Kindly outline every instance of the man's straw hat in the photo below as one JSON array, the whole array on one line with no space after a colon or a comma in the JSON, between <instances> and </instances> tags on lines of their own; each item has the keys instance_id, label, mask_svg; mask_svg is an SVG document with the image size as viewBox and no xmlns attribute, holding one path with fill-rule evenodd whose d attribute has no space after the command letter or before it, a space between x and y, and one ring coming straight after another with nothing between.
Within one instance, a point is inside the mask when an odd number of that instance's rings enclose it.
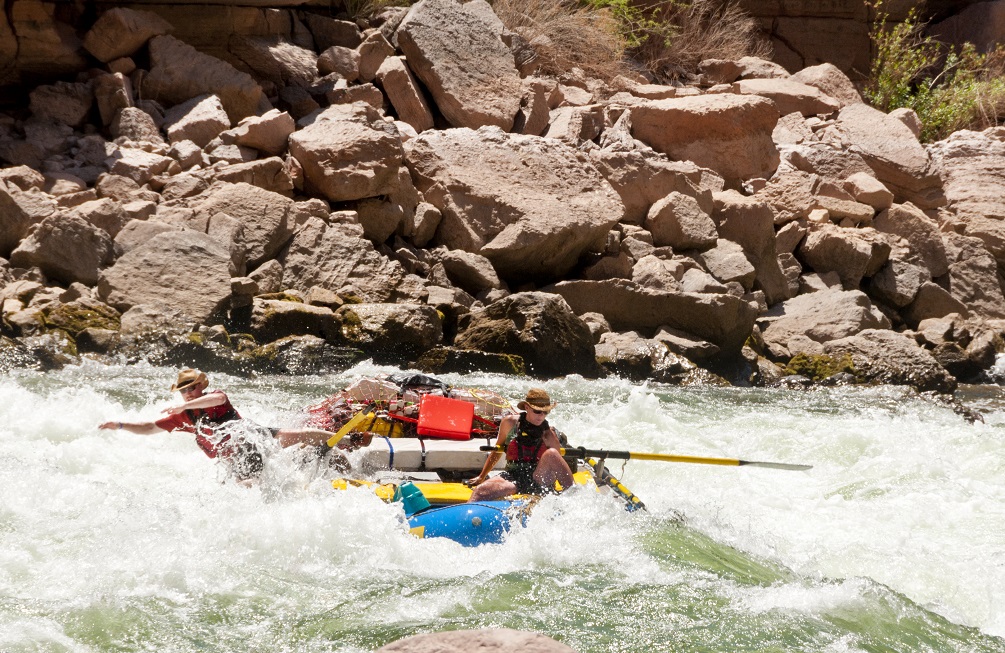
<instances>
[{"instance_id":1,"label":"man's straw hat","mask_svg":"<svg viewBox=\"0 0 1005 653\"><path fill-rule=\"evenodd\" d=\"M529 406L539 411L550 412L555 407L556 403L551 401L549 394L543 389L539 388L532 388L527 393L525 399L517 404L517 408L521 410L526 410Z\"/></svg>"},{"instance_id":2,"label":"man's straw hat","mask_svg":"<svg viewBox=\"0 0 1005 653\"><path fill-rule=\"evenodd\" d=\"M183 389L196 384L201 385L208 385L208 379L205 373L187 367L179 372L176 383L172 385L171 390L174 391Z\"/></svg>"}]
</instances>

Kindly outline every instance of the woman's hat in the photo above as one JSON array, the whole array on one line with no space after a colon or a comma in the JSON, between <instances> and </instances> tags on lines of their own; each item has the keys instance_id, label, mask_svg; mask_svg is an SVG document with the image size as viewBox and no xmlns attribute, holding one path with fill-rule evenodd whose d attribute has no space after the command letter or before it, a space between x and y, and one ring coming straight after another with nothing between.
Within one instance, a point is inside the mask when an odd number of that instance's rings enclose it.
<instances>
[{"instance_id":1,"label":"woman's hat","mask_svg":"<svg viewBox=\"0 0 1005 653\"><path fill-rule=\"evenodd\" d=\"M551 401L549 394L544 389L538 388L532 388L527 393L525 399L517 404L517 408L521 410L526 410L529 406L539 411L549 412L555 407L556 403Z\"/></svg>"},{"instance_id":2,"label":"woman's hat","mask_svg":"<svg viewBox=\"0 0 1005 653\"><path fill-rule=\"evenodd\" d=\"M208 385L208 379L205 373L187 367L179 372L176 383L172 385L171 391L181 390L195 384L204 385Z\"/></svg>"}]
</instances>

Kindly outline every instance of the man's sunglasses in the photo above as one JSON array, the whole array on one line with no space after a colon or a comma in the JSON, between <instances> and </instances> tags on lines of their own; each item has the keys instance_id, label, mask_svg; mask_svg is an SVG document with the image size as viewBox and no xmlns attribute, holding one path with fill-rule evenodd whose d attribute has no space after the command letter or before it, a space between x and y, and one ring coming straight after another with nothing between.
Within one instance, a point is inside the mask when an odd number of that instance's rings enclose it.
<instances>
[{"instance_id":1,"label":"man's sunglasses","mask_svg":"<svg viewBox=\"0 0 1005 653\"><path fill-rule=\"evenodd\" d=\"M546 410L539 410L528 406L527 408L528 412L532 413L536 415L547 415L550 411L550 409Z\"/></svg>"}]
</instances>

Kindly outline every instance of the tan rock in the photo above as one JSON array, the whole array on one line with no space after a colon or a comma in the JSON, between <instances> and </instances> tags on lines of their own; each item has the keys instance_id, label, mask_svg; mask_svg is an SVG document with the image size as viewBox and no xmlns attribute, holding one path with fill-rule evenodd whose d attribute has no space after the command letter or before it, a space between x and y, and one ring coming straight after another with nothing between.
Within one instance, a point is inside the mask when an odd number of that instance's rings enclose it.
<instances>
[{"instance_id":1,"label":"tan rock","mask_svg":"<svg viewBox=\"0 0 1005 653\"><path fill-rule=\"evenodd\" d=\"M541 376L556 376L576 373L593 378L602 374L595 359L593 336L588 326L575 313L561 296L547 292L523 292L509 295L479 310L473 311L466 327L458 333L454 344L457 348L518 355L522 357L530 373Z\"/></svg>"},{"instance_id":2,"label":"tan rock","mask_svg":"<svg viewBox=\"0 0 1005 653\"><path fill-rule=\"evenodd\" d=\"M433 115L416 80L402 58L396 57L388 57L381 65L376 74L377 79L400 119L409 124L419 133L432 128L434 124Z\"/></svg>"},{"instance_id":3,"label":"tan rock","mask_svg":"<svg viewBox=\"0 0 1005 653\"><path fill-rule=\"evenodd\" d=\"M99 269L111 260L113 253L112 240L106 232L74 216L52 215L33 227L10 256L11 265L24 268L39 267L48 278L68 284L78 282L93 286L98 280Z\"/></svg>"},{"instance_id":4,"label":"tan rock","mask_svg":"<svg viewBox=\"0 0 1005 653\"><path fill-rule=\"evenodd\" d=\"M94 94L103 125L109 126L121 109L133 106L132 85L128 77L120 73L100 74L92 79Z\"/></svg>"},{"instance_id":5,"label":"tan rock","mask_svg":"<svg viewBox=\"0 0 1005 653\"><path fill-rule=\"evenodd\" d=\"M765 342L788 350L791 338L806 337L816 342L822 343L856 334L865 329L876 328L885 329L890 327L890 321L871 302L866 294L857 290L827 289L791 298L771 308L758 320Z\"/></svg>"},{"instance_id":6,"label":"tan rock","mask_svg":"<svg viewBox=\"0 0 1005 653\"><path fill-rule=\"evenodd\" d=\"M111 134L120 142L163 144L164 140L153 117L146 112L139 108L130 106L120 109L112 121L110 128Z\"/></svg>"},{"instance_id":7,"label":"tan rock","mask_svg":"<svg viewBox=\"0 0 1005 653\"><path fill-rule=\"evenodd\" d=\"M849 337L825 343L825 353L834 357L847 355L851 357L858 375L869 382L911 386L922 392L933 391L951 393L956 389L956 381L929 352L922 348L910 337L888 330L869 329Z\"/></svg>"},{"instance_id":8,"label":"tan rock","mask_svg":"<svg viewBox=\"0 0 1005 653\"><path fill-rule=\"evenodd\" d=\"M669 293L650 290L630 281L617 279L605 281L563 281L545 289L562 295L576 313L596 312L602 314L609 322L612 328L619 331L646 330L668 326L719 346L725 354L738 353L751 331L757 311L746 301L728 294Z\"/></svg>"},{"instance_id":9,"label":"tan rock","mask_svg":"<svg viewBox=\"0 0 1005 653\"><path fill-rule=\"evenodd\" d=\"M318 115L311 124L291 135L289 139L290 153L304 169L305 187L331 201L347 201L386 194L397 182L397 175L403 156L401 139L386 129L386 124L375 111L358 104L346 106L332 106Z\"/></svg>"},{"instance_id":10,"label":"tan rock","mask_svg":"<svg viewBox=\"0 0 1005 653\"><path fill-rule=\"evenodd\" d=\"M395 54L395 49L380 32L372 32L362 42L357 49L359 56L358 79L363 82L370 82L374 80L377 72L385 59Z\"/></svg>"},{"instance_id":11,"label":"tan rock","mask_svg":"<svg viewBox=\"0 0 1005 653\"><path fill-rule=\"evenodd\" d=\"M407 162L418 191L443 214L437 233L437 242L449 248L475 252L488 258L502 278L523 280L560 276L573 268L584 251L602 251L609 230L622 217L624 209L617 194L585 158L577 156L574 149L554 139L508 134L489 127L475 131L464 129L426 132L406 144Z\"/></svg>"},{"instance_id":12,"label":"tan rock","mask_svg":"<svg viewBox=\"0 0 1005 653\"><path fill-rule=\"evenodd\" d=\"M959 314L965 317L969 316L969 312L965 304L955 298L946 290L933 282L926 282L920 286L911 304L901 311L902 316L908 325L916 327L924 320L943 317L953 314Z\"/></svg>"},{"instance_id":13,"label":"tan rock","mask_svg":"<svg viewBox=\"0 0 1005 653\"><path fill-rule=\"evenodd\" d=\"M522 95L520 79L512 54L500 37L500 28L490 22L478 11L453 0L424 0L411 8L396 32L398 45L407 58L411 69L426 87L440 111L451 125L475 129L485 125L495 125L506 131L511 131ZM457 43L464 43L464 48L458 48Z\"/></svg>"},{"instance_id":14,"label":"tan rock","mask_svg":"<svg viewBox=\"0 0 1005 653\"><path fill-rule=\"evenodd\" d=\"M230 121L219 97L215 95L203 95L191 99L173 107L166 112L164 118L164 126L169 142L174 143L185 140L189 140L204 148L222 132L230 127Z\"/></svg>"},{"instance_id":15,"label":"tan rock","mask_svg":"<svg viewBox=\"0 0 1005 653\"><path fill-rule=\"evenodd\" d=\"M555 82L534 77L529 77L522 80L524 91L519 110L514 122L513 132L531 135L541 135L547 126L550 119L550 113L548 103L548 95Z\"/></svg>"},{"instance_id":16,"label":"tan rock","mask_svg":"<svg viewBox=\"0 0 1005 653\"><path fill-rule=\"evenodd\" d=\"M1005 296L999 280L997 262L980 239L944 231L942 235L946 248L946 253L949 264L949 290L953 297L965 305L972 316L996 319L1005 318Z\"/></svg>"},{"instance_id":17,"label":"tan rock","mask_svg":"<svg viewBox=\"0 0 1005 653\"><path fill-rule=\"evenodd\" d=\"M890 245L881 239L871 237L863 230L845 229L831 225L820 225L811 230L799 248L799 257L817 273L833 271L838 273L845 288L850 290L858 287L862 279L876 273L888 259L891 249Z\"/></svg>"},{"instance_id":18,"label":"tan rock","mask_svg":"<svg viewBox=\"0 0 1005 653\"><path fill-rule=\"evenodd\" d=\"M114 7L102 13L83 39L83 47L98 60L107 63L123 57L131 56L153 37L171 33L174 29L170 23L153 12L136 10L123 7Z\"/></svg>"},{"instance_id":19,"label":"tan rock","mask_svg":"<svg viewBox=\"0 0 1005 653\"><path fill-rule=\"evenodd\" d=\"M913 132L900 121L864 104L853 104L842 109L838 118L838 126L842 133L875 172L877 178L893 192L897 201L901 203L909 201L923 209L935 208L945 204L941 178L937 171L933 170L929 156Z\"/></svg>"},{"instance_id":20,"label":"tan rock","mask_svg":"<svg viewBox=\"0 0 1005 653\"><path fill-rule=\"evenodd\" d=\"M632 108L632 136L674 159L692 161L698 165L710 168L727 178L769 177L778 165L779 155L770 136L780 115L771 101L757 96L713 95L709 96L678 98L643 103Z\"/></svg>"},{"instance_id":21,"label":"tan rock","mask_svg":"<svg viewBox=\"0 0 1005 653\"><path fill-rule=\"evenodd\" d=\"M60 123L74 127L79 126L85 121L94 103L94 95L91 83L79 83L57 82L53 84L37 86L29 94L29 108L33 116L38 119Z\"/></svg>"},{"instance_id":22,"label":"tan rock","mask_svg":"<svg viewBox=\"0 0 1005 653\"><path fill-rule=\"evenodd\" d=\"M390 261L378 253L371 242L365 238L359 225L337 224L327 225L319 218L310 218L296 233L279 261L284 265L283 282L286 287L306 292L315 285L335 292L351 285L364 300L377 303L401 301L421 302L423 293L422 284L415 277L409 278L399 263Z\"/></svg>"},{"instance_id":23,"label":"tan rock","mask_svg":"<svg viewBox=\"0 0 1005 653\"><path fill-rule=\"evenodd\" d=\"M341 341L340 325L333 312L330 308L315 306L299 302L254 298L252 308L250 331L261 344L292 335L309 335L336 342Z\"/></svg>"},{"instance_id":24,"label":"tan rock","mask_svg":"<svg viewBox=\"0 0 1005 653\"><path fill-rule=\"evenodd\" d=\"M22 78L36 76L50 79L62 76L71 76L87 68L88 63L81 46L81 42L74 27L56 18L60 4L39 0L21 0L8 6L5 15L6 20L0 20L0 25L7 25L16 38L16 56L9 59L0 58L0 70L16 60L15 70L8 72L12 76L19 73Z\"/></svg>"},{"instance_id":25,"label":"tan rock","mask_svg":"<svg viewBox=\"0 0 1005 653\"><path fill-rule=\"evenodd\" d=\"M844 189L852 195L857 201L870 206L879 211L890 208L893 203L893 194L877 179L872 175L862 172L852 174L846 179L843 185Z\"/></svg>"},{"instance_id":26,"label":"tan rock","mask_svg":"<svg viewBox=\"0 0 1005 653\"><path fill-rule=\"evenodd\" d=\"M291 42L283 36L251 36L235 35L228 39L228 52L253 73L256 79L261 80L267 86L281 87L290 85L308 87L318 79L318 56L314 51ZM254 113L259 113L272 107L268 105L259 107ZM238 119L231 121L236 123Z\"/></svg>"},{"instance_id":27,"label":"tan rock","mask_svg":"<svg viewBox=\"0 0 1005 653\"><path fill-rule=\"evenodd\" d=\"M790 78L793 81L812 86L817 88L827 96L838 101L841 107L862 102L861 96L855 86L844 72L832 63L822 63L817 65L807 67L793 74Z\"/></svg>"},{"instance_id":28,"label":"tan rock","mask_svg":"<svg viewBox=\"0 0 1005 653\"><path fill-rule=\"evenodd\" d=\"M332 46L322 52L317 61L318 72L323 76L334 72L349 82L355 82L360 76L360 55L357 50L341 46Z\"/></svg>"},{"instance_id":29,"label":"tan rock","mask_svg":"<svg viewBox=\"0 0 1005 653\"><path fill-rule=\"evenodd\" d=\"M795 112L784 115L781 117L772 132L772 140L778 145L799 144L812 140L813 136L813 131L809 126L801 113Z\"/></svg>"},{"instance_id":30,"label":"tan rock","mask_svg":"<svg viewBox=\"0 0 1005 653\"><path fill-rule=\"evenodd\" d=\"M143 78L142 87L144 96L170 105L179 104L200 95L215 94L219 97L232 123L238 122L244 117L262 113L270 108L261 88L248 73L241 72L228 63L209 55L201 53L185 43L170 36L156 36L149 43L151 64L150 73Z\"/></svg>"},{"instance_id":31,"label":"tan rock","mask_svg":"<svg viewBox=\"0 0 1005 653\"><path fill-rule=\"evenodd\" d=\"M690 162L667 161L665 157L656 154L651 151L625 151L614 148L603 148L590 151L589 156L592 163L617 192L625 206L625 223L642 224L653 204L672 193L677 192L695 198L706 213L712 212L712 196L708 189L702 189L706 174L712 171L702 169Z\"/></svg>"},{"instance_id":32,"label":"tan rock","mask_svg":"<svg viewBox=\"0 0 1005 653\"><path fill-rule=\"evenodd\" d=\"M919 258L933 277L942 277L949 269L945 244L937 223L911 204L894 204L888 209L880 213L872 224L877 231L893 234L902 238L908 243L913 254Z\"/></svg>"},{"instance_id":33,"label":"tan rock","mask_svg":"<svg viewBox=\"0 0 1005 653\"><path fill-rule=\"evenodd\" d=\"M791 297L786 279L778 263L774 225L774 215L769 205L756 197L745 197L735 191L725 191L714 194L715 208L713 216L720 237L739 244L756 271L755 289L763 291L768 304L773 304Z\"/></svg>"},{"instance_id":34,"label":"tan rock","mask_svg":"<svg viewBox=\"0 0 1005 653\"><path fill-rule=\"evenodd\" d=\"M871 279L869 286L869 294L876 299L889 305L899 308L905 307L913 301L922 285L932 280L927 268L899 259L890 259Z\"/></svg>"},{"instance_id":35,"label":"tan rock","mask_svg":"<svg viewBox=\"0 0 1005 653\"><path fill-rule=\"evenodd\" d=\"M231 256L225 247L206 234L188 230L163 232L129 251L117 260L113 266L103 271L98 282L98 296L121 312L142 303L172 307L200 323L206 323L228 307L231 290Z\"/></svg>"},{"instance_id":36,"label":"tan rock","mask_svg":"<svg viewBox=\"0 0 1005 653\"><path fill-rule=\"evenodd\" d=\"M144 243L160 233L179 230L179 227L155 220L143 220L133 219L126 223L114 238L114 245L116 256L120 257L127 252Z\"/></svg>"},{"instance_id":37,"label":"tan rock","mask_svg":"<svg viewBox=\"0 0 1005 653\"><path fill-rule=\"evenodd\" d=\"M736 282L741 284L746 291L750 291L757 274L756 270L748 259L740 245L729 240L719 239L714 247L700 254L700 258L707 270L714 278L723 283Z\"/></svg>"},{"instance_id":38,"label":"tan rock","mask_svg":"<svg viewBox=\"0 0 1005 653\"><path fill-rule=\"evenodd\" d=\"M784 79L746 79L736 82L733 86L734 92L743 95L756 95L772 100L776 105L781 115L785 115L796 112L806 116L821 114L830 114L841 107L839 102L823 93L820 89L788 78Z\"/></svg>"},{"instance_id":39,"label":"tan rock","mask_svg":"<svg viewBox=\"0 0 1005 653\"><path fill-rule=\"evenodd\" d=\"M820 182L819 176L815 174L798 170L773 176L762 189L758 190L754 197L767 203L771 206L774 213L774 221L776 225L784 225L798 219L806 218L817 205L814 198L816 190Z\"/></svg>"},{"instance_id":40,"label":"tan rock","mask_svg":"<svg viewBox=\"0 0 1005 653\"><path fill-rule=\"evenodd\" d=\"M231 131L236 144L246 147L250 147L273 156L279 155L286 151L289 137L296 129L295 121L289 113L273 109L260 116L253 116L245 118Z\"/></svg>"},{"instance_id":41,"label":"tan rock","mask_svg":"<svg viewBox=\"0 0 1005 653\"><path fill-rule=\"evenodd\" d=\"M173 165L179 165L172 158L131 147L120 147L106 161L106 166L111 174L127 177L139 184L145 184L155 176L164 173Z\"/></svg>"},{"instance_id":42,"label":"tan rock","mask_svg":"<svg viewBox=\"0 0 1005 653\"><path fill-rule=\"evenodd\" d=\"M240 222L243 227L243 239L249 266L254 267L276 256L293 235L292 199L246 183L217 183L201 196L189 201L196 217L207 220L219 213L225 213Z\"/></svg>"},{"instance_id":43,"label":"tan rock","mask_svg":"<svg viewBox=\"0 0 1005 653\"><path fill-rule=\"evenodd\" d=\"M717 238L716 226L710 214L702 208L695 198L675 191L652 205L644 225L653 234L653 244L657 246L669 246L677 250L688 250L692 249L703 250L715 246Z\"/></svg>"},{"instance_id":44,"label":"tan rock","mask_svg":"<svg viewBox=\"0 0 1005 653\"><path fill-rule=\"evenodd\" d=\"M757 57L749 56L742 57L736 62L740 68L740 79L784 79L790 76L789 72L782 66L774 62Z\"/></svg>"},{"instance_id":45,"label":"tan rock","mask_svg":"<svg viewBox=\"0 0 1005 653\"><path fill-rule=\"evenodd\" d=\"M362 41L362 35L357 25L353 22L331 18L323 15L311 12L305 12L304 18L314 38L318 51L323 52L334 45L349 48L356 48Z\"/></svg>"},{"instance_id":46,"label":"tan rock","mask_svg":"<svg viewBox=\"0 0 1005 653\"><path fill-rule=\"evenodd\" d=\"M945 190L950 207L965 225L965 234L981 239L1000 265L1005 267L1005 197L1001 190L1005 185L1005 128L992 128L982 132L966 131L956 132L947 139L932 145L930 149L945 178Z\"/></svg>"}]
</instances>

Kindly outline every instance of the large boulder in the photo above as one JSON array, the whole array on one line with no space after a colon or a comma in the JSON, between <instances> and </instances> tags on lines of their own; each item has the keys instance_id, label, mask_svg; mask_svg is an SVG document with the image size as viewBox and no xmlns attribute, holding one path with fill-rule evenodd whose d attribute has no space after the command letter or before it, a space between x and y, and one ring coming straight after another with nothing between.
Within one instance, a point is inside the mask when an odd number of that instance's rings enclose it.
<instances>
[{"instance_id":1,"label":"large boulder","mask_svg":"<svg viewBox=\"0 0 1005 653\"><path fill-rule=\"evenodd\" d=\"M207 323L228 308L231 291L231 256L227 248L209 235L191 230L163 232L123 255L113 266L103 271L98 282L99 299L124 312L135 305L148 304L168 306L178 310L199 323Z\"/></svg>"},{"instance_id":2,"label":"large boulder","mask_svg":"<svg viewBox=\"0 0 1005 653\"><path fill-rule=\"evenodd\" d=\"M387 57L377 71L376 78L399 118L413 127L417 133L434 127L434 119L420 86L402 58L396 57Z\"/></svg>"},{"instance_id":3,"label":"large boulder","mask_svg":"<svg viewBox=\"0 0 1005 653\"><path fill-rule=\"evenodd\" d=\"M489 259L501 277L511 280L530 280L561 276L574 267L584 251L602 251L609 230L623 216L624 208L617 194L589 162L564 143L540 137L506 134L494 127L476 130L460 129L427 132L406 143L406 161L420 193L443 214L434 241L447 247L479 253Z\"/></svg>"},{"instance_id":4,"label":"large boulder","mask_svg":"<svg viewBox=\"0 0 1005 653\"><path fill-rule=\"evenodd\" d=\"M798 82L817 88L826 95L839 102L841 107L862 102L862 97L853 83L844 72L832 63L822 63L817 65L805 67L792 75L789 79L794 82Z\"/></svg>"},{"instance_id":5,"label":"large boulder","mask_svg":"<svg viewBox=\"0 0 1005 653\"><path fill-rule=\"evenodd\" d=\"M948 288L951 296L966 305L972 316L996 319L1005 318L1005 293L1002 288L997 261L978 238L948 232L943 234L949 266L949 281Z\"/></svg>"},{"instance_id":6,"label":"large boulder","mask_svg":"<svg viewBox=\"0 0 1005 653\"><path fill-rule=\"evenodd\" d=\"M107 232L78 217L70 215L52 215L32 227L27 236L11 254L10 261L13 266L27 268L38 266L48 278L68 284L78 282L93 286L98 281L99 269L108 263L113 255L113 243Z\"/></svg>"},{"instance_id":7,"label":"large boulder","mask_svg":"<svg viewBox=\"0 0 1005 653\"><path fill-rule=\"evenodd\" d=\"M743 96L726 94L685 97L640 103L632 108L632 136L674 159L691 161L700 166L711 168L724 177L732 179L746 179L754 177L770 177L779 164L779 155L772 139L772 132L779 118L779 111L771 100L755 96Z\"/></svg>"},{"instance_id":8,"label":"large boulder","mask_svg":"<svg viewBox=\"0 0 1005 653\"><path fill-rule=\"evenodd\" d=\"M217 183L205 192L188 202L196 216L208 220L219 213L223 213L237 220L243 226L243 239L248 265L255 267L268 260L276 257L293 235L295 224L294 202L290 198L247 183Z\"/></svg>"},{"instance_id":9,"label":"large boulder","mask_svg":"<svg viewBox=\"0 0 1005 653\"><path fill-rule=\"evenodd\" d=\"M624 223L642 224L653 204L675 192L696 198L707 213L712 209L708 190L701 190L703 180L709 175L714 176L713 172L689 162L670 161L663 155L650 150L624 150L616 148L602 148L589 151L590 161L618 193L625 207Z\"/></svg>"},{"instance_id":10,"label":"large boulder","mask_svg":"<svg viewBox=\"0 0 1005 653\"><path fill-rule=\"evenodd\" d=\"M756 271L755 288L764 291L766 302L770 305L789 298L792 294L779 264L774 226L774 214L770 206L757 198L746 197L735 191L725 191L714 194L715 210L713 215L720 237L739 244Z\"/></svg>"},{"instance_id":11,"label":"large boulder","mask_svg":"<svg viewBox=\"0 0 1005 653\"><path fill-rule=\"evenodd\" d=\"M312 51L289 42L285 38L273 36L263 37L238 36L230 37L228 44L228 51L255 74L256 79L263 80L279 88L290 86L308 87L318 79L317 54Z\"/></svg>"},{"instance_id":12,"label":"large boulder","mask_svg":"<svg viewBox=\"0 0 1005 653\"><path fill-rule=\"evenodd\" d=\"M866 329L888 329L891 325L885 315L872 305L867 295L861 291L830 289L797 296L770 308L759 320L765 342L783 348L779 353L783 355L800 351L797 345L789 343L794 338L807 338L818 343L839 339L856 334Z\"/></svg>"},{"instance_id":13,"label":"large boulder","mask_svg":"<svg viewBox=\"0 0 1005 653\"><path fill-rule=\"evenodd\" d=\"M593 336L585 322L579 318L562 297L544 292L525 292L510 295L472 313L466 326L457 334L454 344L457 348L518 355L522 357L530 374L545 377L579 374L589 377L603 375L595 359Z\"/></svg>"},{"instance_id":14,"label":"large boulder","mask_svg":"<svg viewBox=\"0 0 1005 653\"><path fill-rule=\"evenodd\" d=\"M931 391L950 393L956 389L956 381L929 352L922 348L910 337L888 330L868 329L855 335L825 343L824 350L827 355L834 357L850 356L855 367L856 376L865 382L911 386L922 392Z\"/></svg>"},{"instance_id":15,"label":"large boulder","mask_svg":"<svg viewBox=\"0 0 1005 653\"><path fill-rule=\"evenodd\" d=\"M215 57L200 52L191 46L171 36L163 35L154 37L149 44L151 67L149 74L143 78L142 87L143 96L170 105L178 104L200 95L217 94L233 125L245 117L262 113L271 108L261 88L250 75Z\"/></svg>"},{"instance_id":16,"label":"large boulder","mask_svg":"<svg viewBox=\"0 0 1005 653\"><path fill-rule=\"evenodd\" d=\"M255 298L253 302L250 329L258 342L268 342L289 336L311 335L330 341L337 341L340 337L339 323L331 309L297 302L272 299Z\"/></svg>"},{"instance_id":17,"label":"large boulder","mask_svg":"<svg viewBox=\"0 0 1005 653\"><path fill-rule=\"evenodd\" d=\"M424 289L422 281L413 275L407 275L399 263L387 259L376 251L372 243L364 237L362 229L359 225L334 224L328 225L319 218L309 218L295 234L281 258L283 266L283 282L286 287L306 293L314 286L336 292L349 287L367 302L379 303L401 301L418 303L423 300Z\"/></svg>"},{"instance_id":18,"label":"large boulder","mask_svg":"<svg viewBox=\"0 0 1005 653\"><path fill-rule=\"evenodd\" d=\"M94 95L92 83L79 83L57 82L53 84L38 86L29 93L29 108L34 118L54 122L79 128L88 116L94 103Z\"/></svg>"},{"instance_id":19,"label":"large boulder","mask_svg":"<svg viewBox=\"0 0 1005 653\"><path fill-rule=\"evenodd\" d=\"M337 311L336 316L340 323L342 336L346 342L373 356L377 362L400 362L402 357L411 358L443 343L443 331L441 318L434 307L423 304L355 304L344 306Z\"/></svg>"},{"instance_id":20,"label":"large boulder","mask_svg":"<svg viewBox=\"0 0 1005 653\"><path fill-rule=\"evenodd\" d=\"M164 114L164 128L169 140L172 144L187 140L192 141L202 149L222 132L231 126L229 118L219 97L215 95L203 95L191 99L174 106Z\"/></svg>"},{"instance_id":21,"label":"large boulder","mask_svg":"<svg viewBox=\"0 0 1005 653\"><path fill-rule=\"evenodd\" d=\"M352 105L335 105L314 116L312 122L289 137L289 151L303 168L305 189L329 200L339 202L374 197L390 193L397 183L398 170L403 158L401 139L395 127L386 123L374 108L359 103Z\"/></svg>"},{"instance_id":22,"label":"large boulder","mask_svg":"<svg viewBox=\"0 0 1005 653\"><path fill-rule=\"evenodd\" d=\"M751 332L757 312L756 306L729 294L671 293L645 288L634 282L621 279L600 281L563 281L544 289L562 296L577 314L592 312L602 314L613 329L619 331L638 330L647 331L666 326L682 331L717 345L727 356L738 353Z\"/></svg>"},{"instance_id":23,"label":"large boulder","mask_svg":"<svg viewBox=\"0 0 1005 653\"><path fill-rule=\"evenodd\" d=\"M872 226L878 231L892 234L904 239L909 244L911 252L924 264L932 277L939 277L945 274L949 269L945 245L942 238L938 223L912 204L894 204L876 216Z\"/></svg>"},{"instance_id":24,"label":"large boulder","mask_svg":"<svg viewBox=\"0 0 1005 653\"><path fill-rule=\"evenodd\" d=\"M501 38L502 26L488 5L481 0L462 4L453 0L423 0L411 7L396 33L397 42L413 71L429 91L440 111L452 126L476 129L485 125L495 125L506 131L512 129L522 96L522 86L512 53Z\"/></svg>"},{"instance_id":25,"label":"large boulder","mask_svg":"<svg viewBox=\"0 0 1005 653\"><path fill-rule=\"evenodd\" d=\"M676 250L704 250L714 246L717 239L716 225L708 211L702 207L696 198L675 191L654 203L650 209L644 224L645 228L651 232L654 246L669 246Z\"/></svg>"},{"instance_id":26,"label":"large boulder","mask_svg":"<svg viewBox=\"0 0 1005 653\"><path fill-rule=\"evenodd\" d=\"M923 209L935 208L945 204L941 177L933 166L929 155L916 136L905 124L863 103L847 105L840 112L836 125L844 138L865 160L875 173L877 178L893 192L897 201L903 203L909 201Z\"/></svg>"},{"instance_id":27,"label":"large boulder","mask_svg":"<svg viewBox=\"0 0 1005 653\"><path fill-rule=\"evenodd\" d=\"M1001 266L1005 267L1005 195L1001 192L1005 184L1005 128L997 127L980 132L964 130L953 134L946 140L933 144L929 149L941 169L949 207L965 225L965 234L980 238Z\"/></svg>"},{"instance_id":28,"label":"large boulder","mask_svg":"<svg viewBox=\"0 0 1005 653\"><path fill-rule=\"evenodd\" d=\"M828 224L824 224L812 229L803 241L798 250L800 259L817 273L836 272L840 277L845 288L850 290L858 287L863 278L872 276L886 263L891 251L890 244L873 232L857 229L847 229Z\"/></svg>"},{"instance_id":29,"label":"large boulder","mask_svg":"<svg viewBox=\"0 0 1005 653\"><path fill-rule=\"evenodd\" d=\"M793 80L792 78L776 79L744 79L733 84L733 91L741 95L756 95L773 101L781 115L787 115L791 113L799 113L805 116L813 116L819 114L829 114L839 109L840 103L813 86Z\"/></svg>"},{"instance_id":30,"label":"large boulder","mask_svg":"<svg viewBox=\"0 0 1005 653\"><path fill-rule=\"evenodd\" d=\"M90 54L103 63L107 63L119 58L131 56L153 37L168 34L174 29L170 23L153 12L135 10L123 7L114 7L103 13L94 24L84 37L83 46Z\"/></svg>"},{"instance_id":31,"label":"large boulder","mask_svg":"<svg viewBox=\"0 0 1005 653\"><path fill-rule=\"evenodd\" d=\"M0 183L0 256L8 256L26 234L30 226L36 221L22 205L20 201L23 195L21 191L9 189L6 184ZM54 207L49 212L51 214Z\"/></svg>"}]
</instances>

